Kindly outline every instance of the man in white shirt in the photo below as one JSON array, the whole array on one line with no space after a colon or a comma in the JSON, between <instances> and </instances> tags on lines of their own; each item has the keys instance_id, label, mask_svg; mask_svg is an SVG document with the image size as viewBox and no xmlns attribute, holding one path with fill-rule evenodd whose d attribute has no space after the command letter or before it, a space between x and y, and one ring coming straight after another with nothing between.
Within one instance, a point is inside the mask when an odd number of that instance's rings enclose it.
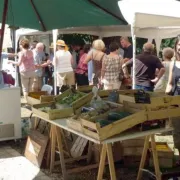
<instances>
[{"instance_id":1,"label":"man in white shirt","mask_svg":"<svg viewBox=\"0 0 180 180\"><path fill-rule=\"evenodd\" d=\"M42 43L37 43L36 47L33 51L34 61L34 63L37 68L35 71L36 72L35 85L35 91L41 91L42 86L43 82L43 67L45 67L49 65L50 64L50 60L48 60L48 61L44 63L44 62L46 58L44 50L44 44Z\"/></svg>"}]
</instances>

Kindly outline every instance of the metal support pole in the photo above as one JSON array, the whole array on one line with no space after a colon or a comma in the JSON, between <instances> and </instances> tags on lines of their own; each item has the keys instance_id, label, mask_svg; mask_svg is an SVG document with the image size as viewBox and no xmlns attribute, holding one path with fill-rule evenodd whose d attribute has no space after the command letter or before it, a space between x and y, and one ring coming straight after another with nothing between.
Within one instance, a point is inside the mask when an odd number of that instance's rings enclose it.
<instances>
[{"instance_id":1,"label":"metal support pole","mask_svg":"<svg viewBox=\"0 0 180 180\"><path fill-rule=\"evenodd\" d=\"M136 63L135 65L136 59L136 40L135 29L133 25L131 25L131 32L132 36L133 50L133 67L132 74L133 78L132 76L132 82L133 86L132 89L135 89L135 84L136 86L135 82L136 70Z\"/></svg>"}]
</instances>

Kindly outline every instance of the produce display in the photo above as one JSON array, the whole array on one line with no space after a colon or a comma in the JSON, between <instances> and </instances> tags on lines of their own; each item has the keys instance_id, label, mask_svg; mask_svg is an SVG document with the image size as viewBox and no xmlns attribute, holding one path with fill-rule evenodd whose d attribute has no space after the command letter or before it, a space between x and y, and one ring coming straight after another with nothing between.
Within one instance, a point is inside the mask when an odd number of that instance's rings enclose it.
<instances>
[{"instance_id":1,"label":"produce display","mask_svg":"<svg viewBox=\"0 0 180 180\"><path fill-rule=\"evenodd\" d=\"M103 127L121 119L122 119L132 114L128 112L123 112L119 110L118 109L114 104L108 103L104 101L100 100L102 101L93 101L93 104L91 100L91 102L89 106L83 107L80 115L76 115L72 118L76 120L84 119L91 122L98 123L99 123L101 127ZM97 108L94 108L95 107Z\"/></svg>"},{"instance_id":2,"label":"produce display","mask_svg":"<svg viewBox=\"0 0 180 180\"><path fill-rule=\"evenodd\" d=\"M43 112L49 113L48 112L49 110L56 109L56 108L55 104L50 105L52 106L47 106L39 108L37 108Z\"/></svg>"},{"instance_id":3,"label":"produce display","mask_svg":"<svg viewBox=\"0 0 180 180\"><path fill-rule=\"evenodd\" d=\"M70 106L71 106L74 101L76 101L85 95L84 93L78 92L74 92L65 97L61 99L56 101L57 104L66 104Z\"/></svg>"}]
</instances>

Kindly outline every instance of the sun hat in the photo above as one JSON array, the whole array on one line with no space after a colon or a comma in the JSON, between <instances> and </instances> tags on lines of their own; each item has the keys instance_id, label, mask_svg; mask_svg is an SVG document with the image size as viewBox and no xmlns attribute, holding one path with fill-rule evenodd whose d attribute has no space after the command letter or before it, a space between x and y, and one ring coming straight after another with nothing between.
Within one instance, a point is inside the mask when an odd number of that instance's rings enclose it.
<instances>
[{"instance_id":1,"label":"sun hat","mask_svg":"<svg viewBox=\"0 0 180 180\"><path fill-rule=\"evenodd\" d=\"M59 46L65 47L65 51L68 51L68 47L65 43L65 41L61 40L57 40L56 45Z\"/></svg>"},{"instance_id":2,"label":"sun hat","mask_svg":"<svg viewBox=\"0 0 180 180\"><path fill-rule=\"evenodd\" d=\"M57 40L56 45L65 47L66 45L64 41L62 40Z\"/></svg>"}]
</instances>

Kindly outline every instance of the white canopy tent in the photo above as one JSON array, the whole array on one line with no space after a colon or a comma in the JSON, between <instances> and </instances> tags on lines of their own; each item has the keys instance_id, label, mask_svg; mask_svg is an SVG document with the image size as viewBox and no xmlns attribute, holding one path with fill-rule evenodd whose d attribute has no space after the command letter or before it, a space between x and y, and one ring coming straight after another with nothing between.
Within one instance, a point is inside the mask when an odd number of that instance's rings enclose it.
<instances>
[{"instance_id":1,"label":"white canopy tent","mask_svg":"<svg viewBox=\"0 0 180 180\"><path fill-rule=\"evenodd\" d=\"M166 34L168 32L164 30L169 29L170 33L176 33L176 37L180 32L179 30L180 22L180 13L179 9L180 5L180 2L173 0L124 0L118 2L119 7L121 11L121 12L126 20L131 26L131 30L133 41L133 62L135 62L136 40L137 35L141 29L155 29L149 33L156 39L156 43L159 47L162 39L162 34ZM133 63L133 88L135 88L135 63ZM129 10L130 7L133 7L130 11ZM173 28L174 29L170 29L168 28Z\"/></svg>"},{"instance_id":2,"label":"white canopy tent","mask_svg":"<svg viewBox=\"0 0 180 180\"><path fill-rule=\"evenodd\" d=\"M101 37L123 36L131 36L131 27L130 25L124 26L126 25L121 25L119 26L111 26L91 27L79 27L73 28L59 29L58 32L60 34L74 34L72 33L86 34L95 35ZM136 28L136 37L145 38L146 38L150 41L152 41L152 39L155 39L156 42L157 52L159 55L161 41L162 39L176 37L180 32L180 26L176 26L178 27L146 27ZM35 30L29 29L20 29L16 31L17 37L18 40L21 36L30 35L41 35L52 34L52 31L43 32ZM144 15L147 16L147 14Z\"/></svg>"}]
</instances>

